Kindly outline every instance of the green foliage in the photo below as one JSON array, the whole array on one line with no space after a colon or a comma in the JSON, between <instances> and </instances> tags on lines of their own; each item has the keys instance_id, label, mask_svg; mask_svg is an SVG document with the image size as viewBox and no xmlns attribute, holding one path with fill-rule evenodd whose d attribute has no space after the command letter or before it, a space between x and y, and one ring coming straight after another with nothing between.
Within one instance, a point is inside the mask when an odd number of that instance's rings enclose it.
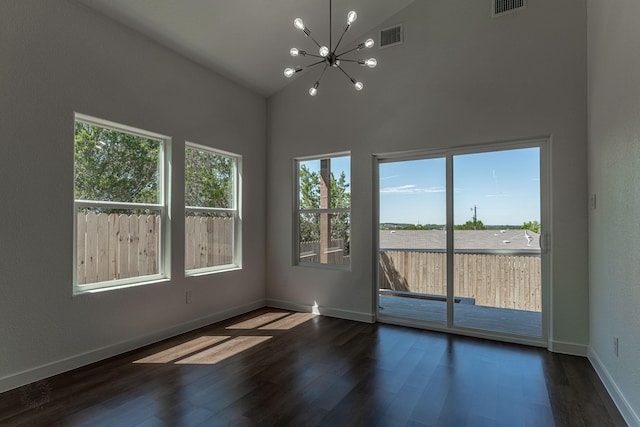
<instances>
[{"instance_id":1,"label":"green foliage","mask_svg":"<svg viewBox=\"0 0 640 427\"><path fill-rule=\"evenodd\" d=\"M320 182L321 178L319 173L310 171L306 165L301 165L299 169L299 205L300 209L318 209L320 206ZM330 207L334 209L350 208L350 193L349 184L346 179L346 175L343 171L337 179L331 173L331 202ZM331 222L331 239L336 240L343 239L345 243L345 253L349 252L350 217L348 213L330 214ZM320 227L319 223L320 215L311 213L302 213L300 216L300 241L318 241L320 238Z\"/></svg>"},{"instance_id":2,"label":"green foliage","mask_svg":"<svg viewBox=\"0 0 640 427\"><path fill-rule=\"evenodd\" d=\"M540 234L541 227L540 223L536 220L532 221L529 221L524 223L520 228L520 229L524 229L529 230L537 234Z\"/></svg>"},{"instance_id":3,"label":"green foliage","mask_svg":"<svg viewBox=\"0 0 640 427\"><path fill-rule=\"evenodd\" d=\"M395 223L381 223L379 229L382 230L445 230L445 225L437 224L422 224L424 225L417 224Z\"/></svg>"},{"instance_id":4,"label":"green foliage","mask_svg":"<svg viewBox=\"0 0 640 427\"><path fill-rule=\"evenodd\" d=\"M187 206L202 207L233 208L233 194L234 158L220 155L187 147L185 151L185 202Z\"/></svg>"},{"instance_id":5,"label":"green foliage","mask_svg":"<svg viewBox=\"0 0 640 427\"><path fill-rule=\"evenodd\" d=\"M459 225L455 225L454 228L456 230L486 230L487 228L480 219L475 221L470 220L465 223L466 224Z\"/></svg>"},{"instance_id":6,"label":"green foliage","mask_svg":"<svg viewBox=\"0 0 640 427\"><path fill-rule=\"evenodd\" d=\"M75 127L75 199L135 203L158 203L160 142L158 141L77 121Z\"/></svg>"},{"instance_id":7,"label":"green foliage","mask_svg":"<svg viewBox=\"0 0 640 427\"><path fill-rule=\"evenodd\" d=\"M396 229L401 230L430 230L433 228L432 227L425 225L420 225L408 224Z\"/></svg>"}]
</instances>

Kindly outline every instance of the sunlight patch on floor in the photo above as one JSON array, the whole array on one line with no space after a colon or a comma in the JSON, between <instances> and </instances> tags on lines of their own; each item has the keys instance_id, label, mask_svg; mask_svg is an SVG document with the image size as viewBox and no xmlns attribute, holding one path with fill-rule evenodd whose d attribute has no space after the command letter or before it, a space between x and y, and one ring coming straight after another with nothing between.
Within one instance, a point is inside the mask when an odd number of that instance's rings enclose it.
<instances>
[{"instance_id":1,"label":"sunlight patch on floor","mask_svg":"<svg viewBox=\"0 0 640 427\"><path fill-rule=\"evenodd\" d=\"M288 330L293 328L317 316L312 313L296 313L288 316L277 321L258 328L260 330Z\"/></svg>"},{"instance_id":2,"label":"sunlight patch on floor","mask_svg":"<svg viewBox=\"0 0 640 427\"><path fill-rule=\"evenodd\" d=\"M269 340L274 337L268 336L239 336L211 348L202 351L194 355L175 362L177 364L215 364L240 353Z\"/></svg>"},{"instance_id":3,"label":"sunlight patch on floor","mask_svg":"<svg viewBox=\"0 0 640 427\"><path fill-rule=\"evenodd\" d=\"M229 336L202 336L195 339L178 345L133 362L134 363L169 363L188 355L221 342L230 338Z\"/></svg>"},{"instance_id":4,"label":"sunlight patch on floor","mask_svg":"<svg viewBox=\"0 0 640 427\"><path fill-rule=\"evenodd\" d=\"M253 329L258 328L267 324L275 321L291 314L287 312L269 312L241 322L225 327L229 330L248 329Z\"/></svg>"},{"instance_id":5,"label":"sunlight patch on floor","mask_svg":"<svg viewBox=\"0 0 640 427\"><path fill-rule=\"evenodd\" d=\"M204 335L134 361L135 364L214 364L240 353L273 338L272 334L278 331L285 332L308 321L317 316L312 313L296 313L275 311L261 314L226 327L226 331L219 335ZM266 335L264 331L272 331Z\"/></svg>"}]
</instances>

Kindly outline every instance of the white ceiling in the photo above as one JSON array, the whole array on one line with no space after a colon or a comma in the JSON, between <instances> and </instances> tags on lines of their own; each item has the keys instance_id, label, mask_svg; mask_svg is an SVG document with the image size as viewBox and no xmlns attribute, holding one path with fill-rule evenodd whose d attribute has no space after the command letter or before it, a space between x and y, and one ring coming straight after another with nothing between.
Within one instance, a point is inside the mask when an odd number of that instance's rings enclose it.
<instances>
[{"instance_id":1,"label":"white ceiling","mask_svg":"<svg viewBox=\"0 0 640 427\"><path fill-rule=\"evenodd\" d=\"M304 65L310 62L307 58L293 58L289 56L289 48L294 47L314 52L316 46L293 26L293 19L300 16L320 44L328 44L329 0L91 0L76 0L141 33L232 80L265 96L269 96L281 89L290 81L283 76L283 69L287 66ZM334 44L346 21L346 15L349 10L356 10L358 18L345 37L342 46L358 40L366 33L415 0L333 0L333 12Z\"/></svg>"}]
</instances>

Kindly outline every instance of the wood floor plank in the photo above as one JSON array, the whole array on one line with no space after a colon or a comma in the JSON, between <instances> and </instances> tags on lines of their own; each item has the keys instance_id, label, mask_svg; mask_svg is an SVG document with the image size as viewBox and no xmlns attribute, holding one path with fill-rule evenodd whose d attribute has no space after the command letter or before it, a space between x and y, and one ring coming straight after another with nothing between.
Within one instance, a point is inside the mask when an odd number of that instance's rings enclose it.
<instances>
[{"instance_id":1,"label":"wood floor plank","mask_svg":"<svg viewBox=\"0 0 640 427\"><path fill-rule=\"evenodd\" d=\"M382 324L370 324L265 308L24 387L0 394L0 426L225 426L229 425L246 426L490 426L625 426L624 421L586 358L554 354L542 349L488 341Z\"/></svg>"}]
</instances>

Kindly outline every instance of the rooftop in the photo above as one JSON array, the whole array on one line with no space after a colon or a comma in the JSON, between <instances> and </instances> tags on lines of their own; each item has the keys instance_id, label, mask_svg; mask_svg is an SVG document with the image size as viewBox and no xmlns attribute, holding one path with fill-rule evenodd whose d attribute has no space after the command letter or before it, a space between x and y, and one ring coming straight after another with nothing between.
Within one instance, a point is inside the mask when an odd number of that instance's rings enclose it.
<instances>
[{"instance_id":1,"label":"rooftop","mask_svg":"<svg viewBox=\"0 0 640 427\"><path fill-rule=\"evenodd\" d=\"M540 251L539 235L529 230L517 229L510 229L506 230L454 230L454 246L456 250L492 250L525 251ZM432 249L445 251L446 247L446 231L440 230L380 230L380 250L406 249L421 250Z\"/></svg>"}]
</instances>

